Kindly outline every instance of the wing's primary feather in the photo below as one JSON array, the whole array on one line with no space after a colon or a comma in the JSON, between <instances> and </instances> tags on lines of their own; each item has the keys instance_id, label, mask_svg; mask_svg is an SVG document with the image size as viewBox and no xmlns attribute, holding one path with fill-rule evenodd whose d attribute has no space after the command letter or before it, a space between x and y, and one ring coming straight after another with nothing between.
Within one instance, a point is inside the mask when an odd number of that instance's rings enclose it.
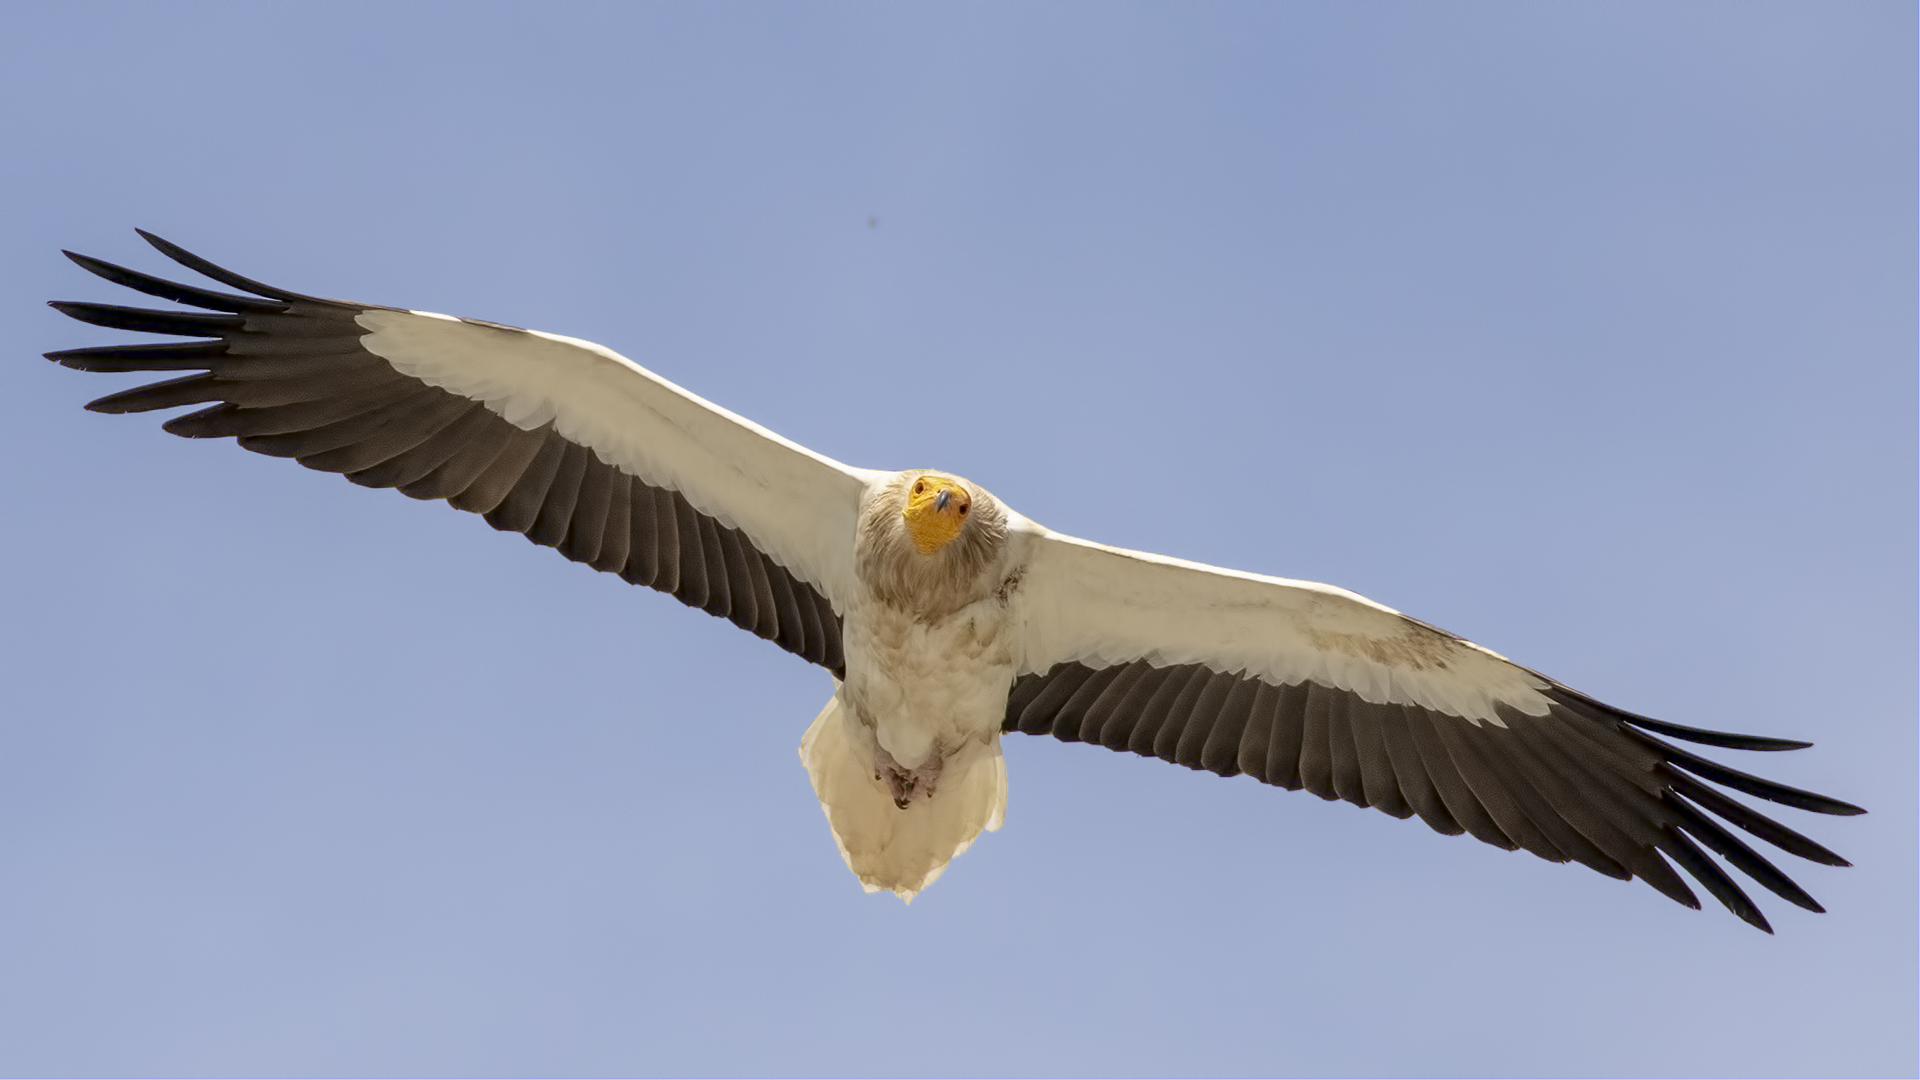
<instances>
[{"instance_id":1,"label":"wing's primary feather","mask_svg":"<svg viewBox=\"0 0 1920 1080\"><path fill-rule=\"evenodd\" d=\"M83 269L139 292L217 313L171 311L58 301L52 306L90 325L211 340L86 348L49 353L48 358L83 371L195 372L108 395L88 406L102 412L136 412L198 404L210 407L168 420L167 430L188 437L236 437L243 447L421 498L442 499L581 562L655 588L723 617L839 674L843 669L838 619L853 590L852 539L859 500L872 474L821 457L665 381L617 354L589 342L483 322L306 296L254 282L143 232L163 254L215 280L254 295L236 295L173 282L92 258L67 253Z\"/></svg>"}]
</instances>

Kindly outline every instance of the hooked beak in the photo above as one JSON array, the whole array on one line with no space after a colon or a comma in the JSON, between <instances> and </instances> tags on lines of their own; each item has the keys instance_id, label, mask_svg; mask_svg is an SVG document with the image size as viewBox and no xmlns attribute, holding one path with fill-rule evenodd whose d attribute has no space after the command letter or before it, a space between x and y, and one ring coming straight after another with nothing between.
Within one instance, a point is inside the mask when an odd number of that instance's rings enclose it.
<instances>
[{"instance_id":1,"label":"hooked beak","mask_svg":"<svg viewBox=\"0 0 1920 1080\"><path fill-rule=\"evenodd\" d=\"M952 494L951 489L943 488L937 496L934 502L934 507L937 512L944 512L952 500Z\"/></svg>"}]
</instances>

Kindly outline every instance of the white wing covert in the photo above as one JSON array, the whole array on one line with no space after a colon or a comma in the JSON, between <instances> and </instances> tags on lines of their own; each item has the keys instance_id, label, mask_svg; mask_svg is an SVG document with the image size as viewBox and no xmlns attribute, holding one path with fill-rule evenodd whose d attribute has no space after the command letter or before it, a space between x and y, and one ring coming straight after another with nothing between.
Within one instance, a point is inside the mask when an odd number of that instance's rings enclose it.
<instances>
[{"instance_id":1,"label":"white wing covert","mask_svg":"<svg viewBox=\"0 0 1920 1080\"><path fill-rule=\"evenodd\" d=\"M1421 705L1478 723L1500 724L1500 706L1539 716L1548 710L1547 681L1519 668L1498 655L1345 590L1315 583L1259 576L1101 545L1046 531L1034 545L1021 591L1025 608L1026 671L1038 672L1065 661L1104 666L1144 659L1162 666L1197 663L1282 684L1309 680L1354 693L1368 702Z\"/></svg>"}]
</instances>

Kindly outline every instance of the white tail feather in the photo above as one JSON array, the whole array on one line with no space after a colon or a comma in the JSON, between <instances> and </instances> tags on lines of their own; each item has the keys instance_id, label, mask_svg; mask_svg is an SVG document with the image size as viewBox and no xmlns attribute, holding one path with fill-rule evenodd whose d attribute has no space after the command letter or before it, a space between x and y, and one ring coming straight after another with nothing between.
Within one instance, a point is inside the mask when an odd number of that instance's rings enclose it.
<instances>
[{"instance_id":1,"label":"white tail feather","mask_svg":"<svg viewBox=\"0 0 1920 1080\"><path fill-rule=\"evenodd\" d=\"M946 760L932 795L913 799L904 810L896 806L886 783L875 777L876 756L872 736L859 728L836 692L805 733L799 751L843 858L869 893L889 889L908 901L940 875L949 861L967 849L982 830L995 831L1003 821L1006 796L1005 768L996 732L984 743L970 741Z\"/></svg>"}]
</instances>

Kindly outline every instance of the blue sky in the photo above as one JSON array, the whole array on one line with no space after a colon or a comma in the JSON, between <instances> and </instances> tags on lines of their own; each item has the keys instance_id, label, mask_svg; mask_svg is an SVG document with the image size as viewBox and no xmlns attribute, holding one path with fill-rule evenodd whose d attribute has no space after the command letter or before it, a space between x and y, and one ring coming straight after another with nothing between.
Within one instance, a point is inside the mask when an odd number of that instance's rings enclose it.
<instances>
[{"instance_id":1,"label":"blue sky","mask_svg":"<svg viewBox=\"0 0 1920 1080\"><path fill-rule=\"evenodd\" d=\"M0 296L6 297L0 606L0 1045L17 1073L684 1073L1907 1074L1916 1060L1915 15L1911 5L1576 4L764 6L25 3L0 39ZM862 893L839 859L794 751L829 678L727 625L434 506L78 407L122 382L58 369L37 354L111 339L41 307L43 299L121 299L57 256L62 247L159 270L136 225L285 288L523 324L598 341L793 439L860 466L956 470L1044 524L1096 540L1356 589L1627 708L1688 724L1813 739L1815 749L1734 763L1869 806L1864 819L1781 814L1854 860L1854 869L1791 868L1830 911L1815 917L1765 897L1776 937L1626 885L1343 805L1087 747L1009 737L1009 817L910 907ZM927 394L967 401L974 416L928 421Z\"/></svg>"}]
</instances>

